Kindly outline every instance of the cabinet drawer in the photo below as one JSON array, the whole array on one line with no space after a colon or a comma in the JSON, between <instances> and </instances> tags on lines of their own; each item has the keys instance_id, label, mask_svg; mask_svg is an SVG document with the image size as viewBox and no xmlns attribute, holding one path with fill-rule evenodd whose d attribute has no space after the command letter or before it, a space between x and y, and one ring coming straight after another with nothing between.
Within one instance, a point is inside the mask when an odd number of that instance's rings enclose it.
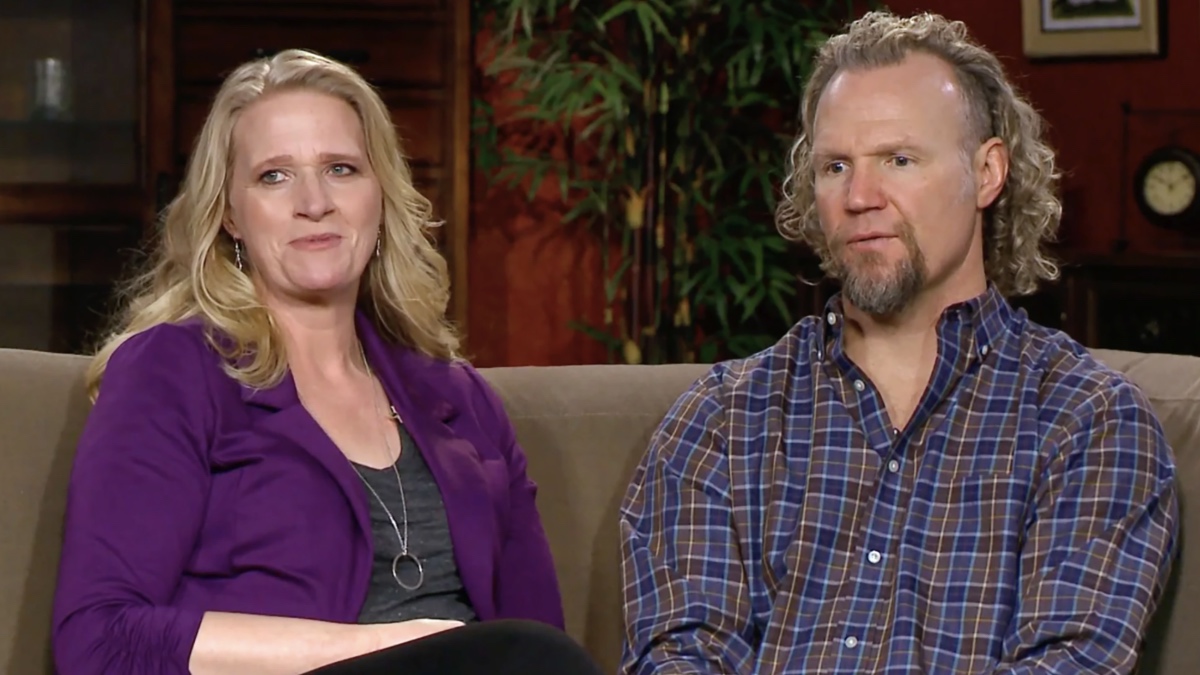
<instances>
[{"instance_id":1,"label":"cabinet drawer","mask_svg":"<svg viewBox=\"0 0 1200 675\"><path fill-rule=\"evenodd\" d=\"M404 156L415 166L439 166L443 164L444 150L450 139L446 137L446 123L448 114L439 96L415 96L402 92L382 91L383 97L390 110L392 119L399 136ZM177 103L177 140L176 151L182 164L190 154L211 106L215 88L207 87L198 91L181 90Z\"/></svg>"},{"instance_id":2,"label":"cabinet drawer","mask_svg":"<svg viewBox=\"0 0 1200 675\"><path fill-rule=\"evenodd\" d=\"M268 19L195 16L181 20L178 27L176 60L177 76L182 83L207 83L221 80L236 67L251 59L290 48L310 49L346 62L375 84L402 84L434 87L442 84L447 77L448 45L445 22L432 19L419 19L362 21L331 18L300 18L281 16Z\"/></svg>"}]
</instances>

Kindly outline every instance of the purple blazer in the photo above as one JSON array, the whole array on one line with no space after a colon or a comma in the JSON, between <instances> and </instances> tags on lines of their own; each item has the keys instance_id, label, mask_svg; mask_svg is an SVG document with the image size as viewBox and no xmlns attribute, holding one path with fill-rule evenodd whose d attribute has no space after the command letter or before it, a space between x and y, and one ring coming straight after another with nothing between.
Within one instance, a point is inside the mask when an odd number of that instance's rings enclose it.
<instances>
[{"instance_id":1,"label":"purple blazer","mask_svg":"<svg viewBox=\"0 0 1200 675\"><path fill-rule=\"evenodd\" d=\"M290 375L274 388L253 391L223 373L219 355L206 344L199 321L153 327L122 345L110 360L99 397L82 433L70 478L64 540L54 607L53 646L57 667L62 674L184 675L204 611L239 612L354 623L365 598L373 559L368 495L351 465L301 404ZM480 619L525 618L563 627L561 601L550 552L535 506L536 487L526 474L526 458L497 397L471 365L439 362L386 342L361 313L356 328L376 373L427 462L443 496L456 561L466 593Z\"/></svg>"}]
</instances>

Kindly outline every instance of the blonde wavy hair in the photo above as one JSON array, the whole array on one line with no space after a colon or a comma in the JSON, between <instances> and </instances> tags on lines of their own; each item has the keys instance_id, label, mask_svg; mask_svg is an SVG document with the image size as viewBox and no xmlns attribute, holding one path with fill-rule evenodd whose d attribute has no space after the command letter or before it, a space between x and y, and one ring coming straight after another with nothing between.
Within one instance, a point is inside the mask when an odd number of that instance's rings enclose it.
<instances>
[{"instance_id":1,"label":"blonde wavy hair","mask_svg":"<svg viewBox=\"0 0 1200 675\"><path fill-rule=\"evenodd\" d=\"M220 88L191 155L179 193L161 215L160 231L149 257L147 269L121 290L122 306L113 330L96 352L85 378L93 400L112 352L129 338L156 325L200 318L205 324L210 345L225 357L227 374L256 389L277 384L289 369L280 333L268 310L260 303L251 279L234 264L234 242L223 226L228 210L228 184L232 170L233 130L240 113L260 98L280 91L305 90L324 93L344 100L355 110L363 128L368 160L381 185L384 205L379 257L373 257L365 272L358 303L387 338L438 359L451 360L458 357L459 337L445 316L450 291L447 265L432 241L431 203L417 191L387 109L377 92L353 69L320 55L302 50L289 50L244 64L229 75Z\"/></svg>"},{"instance_id":2,"label":"blonde wavy hair","mask_svg":"<svg viewBox=\"0 0 1200 675\"><path fill-rule=\"evenodd\" d=\"M845 70L864 70L899 64L909 53L918 52L934 55L952 66L964 95L968 117L964 153L970 159L978 145L993 137L1001 139L1010 153L1009 175L1000 195L984 215L985 270L989 280L1006 296L1034 293L1040 281L1057 279L1060 270L1044 249L1056 234L1061 217L1061 204L1057 196L1058 173L1052 148L1043 140L1043 121L1037 111L1014 89L997 58L972 40L965 25L927 12L904 18L882 11L870 12L850 24L846 31L829 39L819 51L801 103L801 129L790 151L789 172L776 213L776 224L783 237L809 245L820 256L824 273L831 274L830 252L816 213L812 148L813 123L822 94L835 75Z\"/></svg>"}]
</instances>

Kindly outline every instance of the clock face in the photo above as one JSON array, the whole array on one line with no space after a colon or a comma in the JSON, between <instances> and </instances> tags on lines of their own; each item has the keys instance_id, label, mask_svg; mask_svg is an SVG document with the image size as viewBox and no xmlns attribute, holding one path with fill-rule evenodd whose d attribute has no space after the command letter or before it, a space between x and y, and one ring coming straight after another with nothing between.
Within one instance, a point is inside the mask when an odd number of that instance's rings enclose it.
<instances>
[{"instance_id":1,"label":"clock face","mask_svg":"<svg viewBox=\"0 0 1200 675\"><path fill-rule=\"evenodd\" d=\"M1156 164L1147 171L1142 187L1143 195L1146 205L1159 214L1166 216L1179 214L1188 208L1196 198L1197 190L1196 178L1187 165L1178 160L1167 160Z\"/></svg>"}]
</instances>

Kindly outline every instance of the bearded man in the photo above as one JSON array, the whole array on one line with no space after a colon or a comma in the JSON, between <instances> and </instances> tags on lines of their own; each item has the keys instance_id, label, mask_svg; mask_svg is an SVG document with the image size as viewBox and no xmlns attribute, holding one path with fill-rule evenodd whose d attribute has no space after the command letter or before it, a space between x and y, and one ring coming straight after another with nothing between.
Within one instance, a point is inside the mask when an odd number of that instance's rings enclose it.
<instances>
[{"instance_id":1,"label":"bearded man","mask_svg":"<svg viewBox=\"0 0 1200 675\"><path fill-rule=\"evenodd\" d=\"M822 315L804 318L774 346L749 358L717 364L677 401L655 434L620 510L626 631L622 672L629 675L844 673L1128 673L1134 667L1143 632L1163 592L1179 533L1174 460L1159 423L1142 392L1063 333L1037 325L1006 300L1058 275L1043 246L1058 227L1057 171L1037 113L1014 89L996 57L970 39L964 25L930 14L902 17L876 11L855 22L821 48L806 89L778 224L783 236L809 243L841 287Z\"/></svg>"}]
</instances>

